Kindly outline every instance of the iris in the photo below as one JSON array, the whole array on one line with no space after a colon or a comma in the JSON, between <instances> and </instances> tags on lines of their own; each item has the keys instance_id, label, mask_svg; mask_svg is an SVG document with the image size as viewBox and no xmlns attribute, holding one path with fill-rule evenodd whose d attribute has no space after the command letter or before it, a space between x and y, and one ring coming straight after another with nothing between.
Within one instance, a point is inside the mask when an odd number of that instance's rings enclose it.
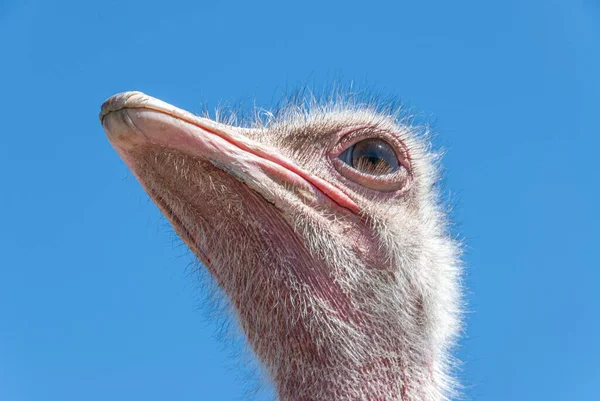
<instances>
[{"instance_id":1,"label":"iris","mask_svg":"<svg viewBox=\"0 0 600 401\"><path fill-rule=\"evenodd\" d=\"M340 154L339 158L344 162L360 172L371 175L383 175L390 174L396 171L401 167L395 151L386 141L378 138L371 138L357 142Z\"/></svg>"}]
</instances>

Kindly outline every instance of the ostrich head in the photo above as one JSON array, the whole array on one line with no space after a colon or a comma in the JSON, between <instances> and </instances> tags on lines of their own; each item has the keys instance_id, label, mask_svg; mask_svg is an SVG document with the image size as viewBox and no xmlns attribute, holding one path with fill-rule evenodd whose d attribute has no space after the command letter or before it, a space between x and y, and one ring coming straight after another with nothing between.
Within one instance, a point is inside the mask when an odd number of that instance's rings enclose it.
<instances>
[{"instance_id":1,"label":"ostrich head","mask_svg":"<svg viewBox=\"0 0 600 401\"><path fill-rule=\"evenodd\" d=\"M228 298L248 342L270 376L281 401L419 401L444 400L451 396L455 386L449 373L452 363L450 352L460 324L460 269L458 244L448 236L445 217L436 192L436 155L430 152L425 141L393 115L378 112L376 108L342 101L307 107L288 107L266 122L240 127L202 118L138 92L124 92L105 101L100 117L111 143L180 236L209 271Z\"/></svg>"}]
</instances>

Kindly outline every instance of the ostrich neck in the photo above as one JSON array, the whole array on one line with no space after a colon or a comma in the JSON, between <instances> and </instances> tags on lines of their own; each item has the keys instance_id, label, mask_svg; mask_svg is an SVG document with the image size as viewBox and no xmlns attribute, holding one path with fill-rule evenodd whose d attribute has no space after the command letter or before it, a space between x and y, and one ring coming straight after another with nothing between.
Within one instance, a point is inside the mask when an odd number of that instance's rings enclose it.
<instances>
[{"instance_id":1,"label":"ostrich neck","mask_svg":"<svg viewBox=\"0 0 600 401\"><path fill-rule=\"evenodd\" d=\"M413 316L407 313L403 321L395 309L369 310L377 303L363 297L371 291L368 286L350 289L336 279L344 276L339 272L334 275L332 266L312 256L305 244L294 232L290 225L280 222L269 232L275 234L260 238L270 246L264 249L264 260L277 261L269 265L255 265L256 257L249 254L241 256L250 268L239 268L234 275L215 274L237 311L240 323L252 348L270 375L281 401L428 401L434 398L425 398L423 387L431 387L431 353L423 351L421 333L407 328L420 327L422 315ZM279 211L264 204L259 212L265 222L277 221ZM420 298L414 294L406 298L406 304L416 305L414 309L419 311ZM241 282L246 291L240 292ZM249 193L246 201L254 199Z\"/></svg>"},{"instance_id":2,"label":"ostrich neck","mask_svg":"<svg viewBox=\"0 0 600 401\"><path fill-rule=\"evenodd\" d=\"M372 309L385 304L367 297L380 285L369 284L350 286L347 271L375 274L360 266L342 270L331 265L330 259L340 259L339 255L316 255L308 249L305 241L285 219L281 211L237 180L227 181L227 189L244 199L245 226L217 228L217 224L210 223L211 215L217 220L219 212L203 210L213 231L235 233L239 247L248 251L233 254L214 251L226 249L218 236L212 236L207 245L210 261L207 266L234 306L241 326L251 347L270 375L281 401L428 401L434 398L424 398L422 388L425 381L432 381L429 369L430 356L423 356L421 333L407 327L419 327L421 315L407 314L402 321L397 308ZM420 297L412 294L403 298L417 310L420 303ZM187 241L201 260L206 261L207 251L200 252L195 242ZM377 271L383 281L397 279L394 274ZM220 171L211 170L211 175L226 179ZM261 225L260 233L246 228ZM378 293L379 298L390 298Z\"/></svg>"}]
</instances>

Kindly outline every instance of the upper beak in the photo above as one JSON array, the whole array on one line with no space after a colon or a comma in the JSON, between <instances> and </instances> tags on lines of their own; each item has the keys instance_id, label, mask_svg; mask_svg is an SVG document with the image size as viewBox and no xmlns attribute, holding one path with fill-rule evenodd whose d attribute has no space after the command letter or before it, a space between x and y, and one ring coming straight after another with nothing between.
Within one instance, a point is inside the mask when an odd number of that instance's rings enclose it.
<instances>
[{"instance_id":1,"label":"upper beak","mask_svg":"<svg viewBox=\"0 0 600 401\"><path fill-rule=\"evenodd\" d=\"M133 168L128 151L140 145L156 145L207 160L238 178L264 197L278 205L282 201L273 194L273 184L284 183L286 188L290 188L302 199L309 204L328 198L340 206L356 213L360 210L355 202L345 193L325 180L306 171L274 149L269 148L244 136L244 129L216 122L206 118L202 118L164 102L139 92L125 92L111 97L102 104L100 119L110 142L127 164Z\"/></svg>"}]
</instances>

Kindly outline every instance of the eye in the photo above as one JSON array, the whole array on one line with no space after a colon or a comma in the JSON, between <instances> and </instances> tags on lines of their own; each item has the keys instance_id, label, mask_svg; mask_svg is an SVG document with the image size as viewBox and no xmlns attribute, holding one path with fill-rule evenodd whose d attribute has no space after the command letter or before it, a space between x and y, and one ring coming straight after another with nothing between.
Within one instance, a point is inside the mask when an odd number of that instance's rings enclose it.
<instances>
[{"instance_id":1,"label":"eye","mask_svg":"<svg viewBox=\"0 0 600 401\"><path fill-rule=\"evenodd\" d=\"M342 161L360 172L371 175L378 176L390 174L398 170L401 166L395 151L386 141L378 138L369 138L356 143L341 153L339 157Z\"/></svg>"}]
</instances>

